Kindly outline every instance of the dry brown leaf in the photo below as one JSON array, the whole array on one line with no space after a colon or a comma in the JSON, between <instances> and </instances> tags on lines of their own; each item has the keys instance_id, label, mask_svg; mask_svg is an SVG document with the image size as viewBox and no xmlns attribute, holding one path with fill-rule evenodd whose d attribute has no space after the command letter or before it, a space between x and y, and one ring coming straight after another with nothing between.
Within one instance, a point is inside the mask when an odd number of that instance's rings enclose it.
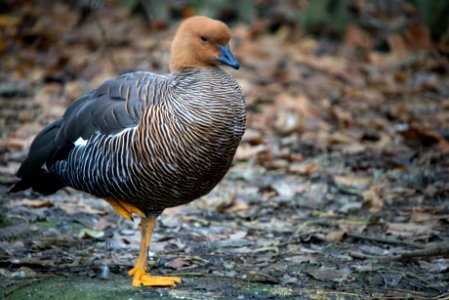
<instances>
[{"instance_id":1,"label":"dry brown leaf","mask_svg":"<svg viewBox=\"0 0 449 300\"><path fill-rule=\"evenodd\" d=\"M311 255L293 255L295 256L286 257L285 260L291 263L296 264L300 264L305 262L309 264L312 264L317 262L317 258Z\"/></svg>"},{"instance_id":2,"label":"dry brown leaf","mask_svg":"<svg viewBox=\"0 0 449 300\"><path fill-rule=\"evenodd\" d=\"M399 236L409 237L414 236L428 235L432 233L432 228L438 223L434 221L432 222L428 222L424 224L410 223L388 223L386 226L386 232L389 233Z\"/></svg>"},{"instance_id":3,"label":"dry brown leaf","mask_svg":"<svg viewBox=\"0 0 449 300\"><path fill-rule=\"evenodd\" d=\"M193 268L197 266L193 261L189 259L180 258L176 258L171 261L165 264L165 266L176 270L185 269L188 267L189 268Z\"/></svg>"},{"instance_id":4,"label":"dry brown leaf","mask_svg":"<svg viewBox=\"0 0 449 300\"><path fill-rule=\"evenodd\" d=\"M248 142L249 143L252 145L258 145L264 142L264 138L261 132L257 130L254 130L249 128L247 129L246 129L244 134L242 138L242 143Z\"/></svg>"},{"instance_id":5,"label":"dry brown leaf","mask_svg":"<svg viewBox=\"0 0 449 300\"><path fill-rule=\"evenodd\" d=\"M52 202L48 201L40 201L40 203L37 203L33 205L30 206L33 208L37 208L35 209L42 208L47 208L52 207L55 205Z\"/></svg>"},{"instance_id":6,"label":"dry brown leaf","mask_svg":"<svg viewBox=\"0 0 449 300\"><path fill-rule=\"evenodd\" d=\"M449 143L438 131L430 129L413 127L411 127L399 132L406 140L414 145L416 144L420 145L429 146L436 143L441 151L447 153L449 152Z\"/></svg>"},{"instance_id":7,"label":"dry brown leaf","mask_svg":"<svg viewBox=\"0 0 449 300\"><path fill-rule=\"evenodd\" d=\"M332 134L325 132L319 132L318 135L319 142L325 144L351 144L355 143L355 140L351 137L341 132L339 132Z\"/></svg>"},{"instance_id":8,"label":"dry brown leaf","mask_svg":"<svg viewBox=\"0 0 449 300\"><path fill-rule=\"evenodd\" d=\"M413 222L422 222L434 220L449 220L449 215L447 214L441 214L440 215L441 211L437 209L432 209L429 211L423 211L419 209L421 208L417 208L412 210L412 212L409 219Z\"/></svg>"},{"instance_id":9,"label":"dry brown leaf","mask_svg":"<svg viewBox=\"0 0 449 300\"><path fill-rule=\"evenodd\" d=\"M19 17L14 16L10 15L0 14L0 27L16 27L21 24L23 20Z\"/></svg>"},{"instance_id":10,"label":"dry brown leaf","mask_svg":"<svg viewBox=\"0 0 449 300\"><path fill-rule=\"evenodd\" d=\"M112 209L108 209L106 205L104 210L99 209L88 204L83 198L79 197L76 201L72 202L64 202L58 203L58 206L68 214L71 215L81 212L94 215L103 215L107 213L112 213Z\"/></svg>"},{"instance_id":11,"label":"dry brown leaf","mask_svg":"<svg viewBox=\"0 0 449 300\"><path fill-rule=\"evenodd\" d=\"M93 228L94 229L99 231L103 231L110 227L111 227L112 223L108 221L109 220L105 217L100 217L96 223L95 224Z\"/></svg>"},{"instance_id":12,"label":"dry brown leaf","mask_svg":"<svg viewBox=\"0 0 449 300\"><path fill-rule=\"evenodd\" d=\"M338 185L356 188L360 190L364 190L365 189L370 185L372 181L372 177L367 177L352 175L348 175L350 176L334 176L333 178L334 182Z\"/></svg>"},{"instance_id":13,"label":"dry brown leaf","mask_svg":"<svg viewBox=\"0 0 449 300\"><path fill-rule=\"evenodd\" d=\"M429 261L419 260L418 262L421 268L433 273L438 272L436 273L440 273L447 272L449 268L449 259L445 258L438 258L428 262Z\"/></svg>"},{"instance_id":14,"label":"dry brown leaf","mask_svg":"<svg viewBox=\"0 0 449 300\"><path fill-rule=\"evenodd\" d=\"M214 198L217 200L215 201L214 201L212 206L215 208L213 210L219 213L222 213L228 210L232 207L233 207L236 201L236 195L234 194L230 194L232 195L228 195L220 197Z\"/></svg>"},{"instance_id":15,"label":"dry brown leaf","mask_svg":"<svg viewBox=\"0 0 449 300\"><path fill-rule=\"evenodd\" d=\"M238 147L234 159L239 160L246 160L250 158L255 156L260 153L266 151L267 147L266 146L261 144L261 145L252 146L248 144L243 144Z\"/></svg>"},{"instance_id":16,"label":"dry brown leaf","mask_svg":"<svg viewBox=\"0 0 449 300\"><path fill-rule=\"evenodd\" d=\"M250 208L247 202L237 199L234 204L234 205L227 209L227 212L234 213L240 217L242 218L246 218L249 216L250 212Z\"/></svg>"},{"instance_id":17,"label":"dry brown leaf","mask_svg":"<svg viewBox=\"0 0 449 300\"><path fill-rule=\"evenodd\" d=\"M319 170L319 166L316 163L310 162L308 163L293 164L289 166L289 171L293 173L304 174L308 174L317 172Z\"/></svg>"},{"instance_id":18,"label":"dry brown leaf","mask_svg":"<svg viewBox=\"0 0 449 300\"><path fill-rule=\"evenodd\" d=\"M351 273L350 269L347 268L341 269L332 268L324 266L320 268L310 272L308 272L308 274L319 280L324 281L344 282L347 278Z\"/></svg>"},{"instance_id":19,"label":"dry brown leaf","mask_svg":"<svg viewBox=\"0 0 449 300\"><path fill-rule=\"evenodd\" d=\"M319 114L319 112L312 108L310 104L310 100L306 96L302 95L293 95L285 92L281 92L275 99L276 113L274 127L277 132L282 135L287 135L291 133L300 131L304 130L306 119L308 117L317 117Z\"/></svg>"},{"instance_id":20,"label":"dry brown leaf","mask_svg":"<svg viewBox=\"0 0 449 300\"><path fill-rule=\"evenodd\" d=\"M230 234L228 238L231 239L242 239L249 233L245 230L240 230L235 232L231 234Z\"/></svg>"},{"instance_id":21,"label":"dry brown leaf","mask_svg":"<svg viewBox=\"0 0 449 300\"><path fill-rule=\"evenodd\" d=\"M370 212L375 213L382 211L383 207L383 200L379 194L379 190L376 186L372 186L371 188L367 190L362 193L364 207L368 207Z\"/></svg>"},{"instance_id":22,"label":"dry brown leaf","mask_svg":"<svg viewBox=\"0 0 449 300\"><path fill-rule=\"evenodd\" d=\"M367 49L371 49L373 44L371 36L369 33L362 29L358 26L354 24L350 24L347 29L345 35L344 39L345 43L346 46L352 49L362 48Z\"/></svg>"},{"instance_id":23,"label":"dry brown leaf","mask_svg":"<svg viewBox=\"0 0 449 300\"><path fill-rule=\"evenodd\" d=\"M342 239L345 233L345 231L341 230L334 230L329 232L328 232L325 237L325 241L330 242L343 240Z\"/></svg>"},{"instance_id":24,"label":"dry brown leaf","mask_svg":"<svg viewBox=\"0 0 449 300\"><path fill-rule=\"evenodd\" d=\"M388 42L392 52L395 57L401 59L405 59L415 55L420 51L430 51L432 48L432 43L430 35L430 30L426 25L420 24L410 25L404 32L394 33L388 36Z\"/></svg>"},{"instance_id":25,"label":"dry brown leaf","mask_svg":"<svg viewBox=\"0 0 449 300\"><path fill-rule=\"evenodd\" d=\"M281 110L277 112L276 120L274 126L274 127L279 134L283 135L287 135L291 133L300 131L302 129L303 125L303 119L302 115L294 111L288 110Z\"/></svg>"},{"instance_id":26,"label":"dry brown leaf","mask_svg":"<svg viewBox=\"0 0 449 300\"><path fill-rule=\"evenodd\" d=\"M52 202L43 200L23 198L23 199L20 200L20 205L27 207L38 209L40 208L44 208L53 207L54 205Z\"/></svg>"}]
</instances>

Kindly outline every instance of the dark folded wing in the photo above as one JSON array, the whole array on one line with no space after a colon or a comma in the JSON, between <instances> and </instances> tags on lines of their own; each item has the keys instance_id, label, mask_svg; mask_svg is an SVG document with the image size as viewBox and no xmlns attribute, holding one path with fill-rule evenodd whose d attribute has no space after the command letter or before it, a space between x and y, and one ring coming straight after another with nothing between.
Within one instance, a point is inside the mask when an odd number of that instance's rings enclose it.
<instances>
[{"instance_id":1,"label":"dark folded wing","mask_svg":"<svg viewBox=\"0 0 449 300\"><path fill-rule=\"evenodd\" d=\"M127 128L137 126L145 106L152 103L156 100L151 98L152 94L149 90L157 86L159 81L164 77L145 72L133 72L104 82L95 90L85 94L68 107L62 118L49 125L37 135L32 144L28 156L19 169L17 176L21 178L28 178L40 173L45 164L49 165L55 161L65 159L79 138L86 140L94 134L102 134L106 135L115 134Z\"/></svg>"}]
</instances>

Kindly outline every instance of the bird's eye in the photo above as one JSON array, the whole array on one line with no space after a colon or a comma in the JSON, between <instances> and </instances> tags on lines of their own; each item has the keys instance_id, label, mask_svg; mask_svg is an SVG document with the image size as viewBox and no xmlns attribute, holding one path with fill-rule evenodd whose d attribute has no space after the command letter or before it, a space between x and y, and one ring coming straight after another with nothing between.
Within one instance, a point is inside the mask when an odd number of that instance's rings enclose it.
<instances>
[{"instance_id":1,"label":"bird's eye","mask_svg":"<svg viewBox=\"0 0 449 300\"><path fill-rule=\"evenodd\" d=\"M200 37L202 42L207 42L208 41L207 37L203 36Z\"/></svg>"}]
</instances>

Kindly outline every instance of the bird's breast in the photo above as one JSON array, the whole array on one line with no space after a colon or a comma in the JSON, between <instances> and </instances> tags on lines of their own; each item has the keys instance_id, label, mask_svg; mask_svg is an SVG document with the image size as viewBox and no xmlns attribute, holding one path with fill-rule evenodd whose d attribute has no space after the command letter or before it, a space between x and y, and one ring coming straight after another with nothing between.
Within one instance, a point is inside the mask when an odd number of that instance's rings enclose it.
<instances>
[{"instance_id":1,"label":"bird's breast","mask_svg":"<svg viewBox=\"0 0 449 300\"><path fill-rule=\"evenodd\" d=\"M164 203L168 206L173 206L189 202L207 193L223 178L230 166L237 147L245 129L245 114L243 96L238 93L225 99L201 97L200 95L185 102L181 101L165 105L163 112L158 112L158 109L152 108L144 116L147 122L140 131L138 139L141 143L137 149L144 149L140 153L141 166L143 174L153 174L153 178L148 178L147 183L149 189L153 191L160 188L154 181L163 181L164 197L169 200Z\"/></svg>"}]
</instances>

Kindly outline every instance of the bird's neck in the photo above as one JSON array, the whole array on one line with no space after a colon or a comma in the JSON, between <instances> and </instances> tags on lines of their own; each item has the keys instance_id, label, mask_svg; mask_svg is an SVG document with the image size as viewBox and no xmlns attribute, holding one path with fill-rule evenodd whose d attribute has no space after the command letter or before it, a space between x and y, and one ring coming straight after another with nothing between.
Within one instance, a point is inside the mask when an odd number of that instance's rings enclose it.
<instances>
[{"instance_id":1,"label":"bird's neck","mask_svg":"<svg viewBox=\"0 0 449 300\"><path fill-rule=\"evenodd\" d=\"M222 77L224 74L228 75L224 70L217 66L210 66L212 67L190 68L186 68L178 69L172 73L175 82L179 81L194 80L200 78L203 80L210 80L216 78L217 76Z\"/></svg>"},{"instance_id":2,"label":"bird's neck","mask_svg":"<svg viewBox=\"0 0 449 300\"><path fill-rule=\"evenodd\" d=\"M171 86L176 90L176 94L184 98L194 97L198 100L204 98L218 99L226 94L232 93L234 91L239 91L238 85L235 81L229 74L219 67L206 67L202 68L186 68L172 73L173 78Z\"/></svg>"}]
</instances>

